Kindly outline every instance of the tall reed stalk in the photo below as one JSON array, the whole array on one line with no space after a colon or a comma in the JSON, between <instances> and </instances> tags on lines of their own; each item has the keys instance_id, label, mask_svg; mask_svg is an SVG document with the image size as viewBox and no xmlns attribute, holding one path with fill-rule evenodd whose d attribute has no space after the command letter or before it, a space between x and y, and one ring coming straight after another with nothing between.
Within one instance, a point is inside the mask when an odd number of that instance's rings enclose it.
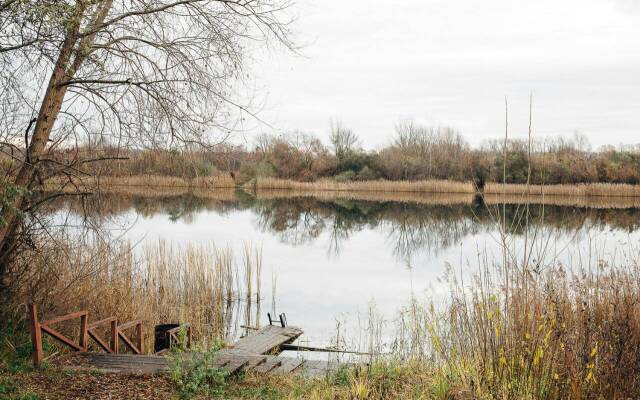
<instances>
[{"instance_id":1,"label":"tall reed stalk","mask_svg":"<svg viewBox=\"0 0 640 400\"><path fill-rule=\"evenodd\" d=\"M45 315L52 316L84 309L88 310L92 321L115 315L121 321L142 319L146 327L146 345L151 349L153 338L153 326L163 323L190 323L194 329L194 334L200 346L207 347L218 341L232 338L236 334L234 322L238 316L236 304L247 301L253 291L253 279L240 280L238 270L241 264L245 275L253 277L253 271L261 267L261 252L253 252L251 244L246 244L246 251L239 263L230 248L217 248L213 244L177 246L161 241L135 248L128 243L97 244L93 242L75 243L67 241L64 249L51 249L48 253L40 252L31 257L29 282L15 282L14 287L20 289L14 298L14 308L18 310L22 304L33 301L39 304ZM251 308L260 302L259 297L248 303Z\"/></svg>"}]
</instances>

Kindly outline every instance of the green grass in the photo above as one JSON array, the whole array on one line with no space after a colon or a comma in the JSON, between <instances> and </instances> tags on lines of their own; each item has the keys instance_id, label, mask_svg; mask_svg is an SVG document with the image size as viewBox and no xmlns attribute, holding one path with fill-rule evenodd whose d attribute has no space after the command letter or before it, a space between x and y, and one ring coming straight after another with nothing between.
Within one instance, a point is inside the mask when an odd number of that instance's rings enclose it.
<instances>
[{"instance_id":1,"label":"green grass","mask_svg":"<svg viewBox=\"0 0 640 400\"><path fill-rule=\"evenodd\" d=\"M218 349L215 348L204 353L188 352L177 350L169 357L170 375L172 381L175 385L181 399L187 400L197 396L204 396L217 397L224 393L227 379L229 375L226 370L212 367Z\"/></svg>"}]
</instances>

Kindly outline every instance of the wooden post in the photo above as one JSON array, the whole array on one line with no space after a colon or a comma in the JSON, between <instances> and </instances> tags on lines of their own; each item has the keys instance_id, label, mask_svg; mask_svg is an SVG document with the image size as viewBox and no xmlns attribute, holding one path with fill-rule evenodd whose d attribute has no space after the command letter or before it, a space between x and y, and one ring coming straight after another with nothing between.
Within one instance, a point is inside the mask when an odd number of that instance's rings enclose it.
<instances>
[{"instance_id":1,"label":"wooden post","mask_svg":"<svg viewBox=\"0 0 640 400\"><path fill-rule=\"evenodd\" d=\"M79 344L85 353L86 352L88 348L88 313L87 313L80 316L80 335Z\"/></svg>"},{"instance_id":2,"label":"wooden post","mask_svg":"<svg viewBox=\"0 0 640 400\"><path fill-rule=\"evenodd\" d=\"M140 351L140 355L144 353L143 348L143 329L142 322L140 322L140 323L136 325L137 343L138 350Z\"/></svg>"},{"instance_id":3,"label":"wooden post","mask_svg":"<svg viewBox=\"0 0 640 400\"><path fill-rule=\"evenodd\" d=\"M44 357L43 353L42 344L42 334L38 320L37 313L37 306L34 304L30 304L29 309L29 319L31 323L33 362L35 367L39 367Z\"/></svg>"},{"instance_id":4,"label":"wooden post","mask_svg":"<svg viewBox=\"0 0 640 400\"><path fill-rule=\"evenodd\" d=\"M190 349L191 349L192 341L192 329L191 325L189 325L187 331L187 348Z\"/></svg>"},{"instance_id":5,"label":"wooden post","mask_svg":"<svg viewBox=\"0 0 640 400\"><path fill-rule=\"evenodd\" d=\"M111 336L110 341L112 353L117 354L118 352L118 334L117 323L117 319L116 319L111 322Z\"/></svg>"}]
</instances>

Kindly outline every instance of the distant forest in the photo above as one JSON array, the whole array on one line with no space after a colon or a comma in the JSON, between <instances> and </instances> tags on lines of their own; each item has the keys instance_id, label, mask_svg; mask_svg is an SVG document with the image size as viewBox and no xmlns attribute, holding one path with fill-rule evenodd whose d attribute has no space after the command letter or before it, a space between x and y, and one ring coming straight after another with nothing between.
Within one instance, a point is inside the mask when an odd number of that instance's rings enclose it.
<instances>
[{"instance_id":1,"label":"distant forest","mask_svg":"<svg viewBox=\"0 0 640 400\"><path fill-rule=\"evenodd\" d=\"M62 159L79 156L75 152L90 153L94 156L126 158L94 166L99 169L88 172L111 176L157 175L190 178L231 173L238 183L242 184L256 178L268 177L309 182L327 178L339 181L447 179L457 181L472 181L482 185L489 182L526 183L529 175L531 184L573 184L601 182L635 184L640 183L640 150L635 146L616 148L608 145L593 151L584 135L575 134L569 138L560 137L542 140L512 139L490 139L475 147L471 146L460 133L450 128L430 128L409 122L398 125L394 136L386 147L376 150L363 150L359 137L352 131L338 124L332 125L329 145L325 145L318 137L304 133L276 135L260 134L251 145L238 146L225 143L209 150L198 147L190 151L161 149L151 150L119 150L103 145L84 146L77 150L59 151L55 155Z\"/></svg>"}]
</instances>

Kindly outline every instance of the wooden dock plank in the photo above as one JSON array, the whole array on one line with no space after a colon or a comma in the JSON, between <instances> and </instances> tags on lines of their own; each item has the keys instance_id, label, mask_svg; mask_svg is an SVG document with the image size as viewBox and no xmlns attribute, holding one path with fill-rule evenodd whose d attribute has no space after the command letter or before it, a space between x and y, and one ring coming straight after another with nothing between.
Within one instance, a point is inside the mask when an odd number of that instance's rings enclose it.
<instances>
[{"instance_id":1,"label":"wooden dock plank","mask_svg":"<svg viewBox=\"0 0 640 400\"><path fill-rule=\"evenodd\" d=\"M217 355L213 362L212 367L226 369L232 374L242 371L253 371L257 373L282 374L299 373L303 376L313 378L326 376L326 374L336 369L339 364L317 360L305 360L301 358L263 355L250 355L242 353L235 353L226 351ZM154 356L144 356L128 354L121 355L101 353L87 353L76 356L74 369L97 369L109 373L138 374L151 374L167 372L170 368L166 358ZM200 356L194 353L193 357Z\"/></svg>"},{"instance_id":2,"label":"wooden dock plank","mask_svg":"<svg viewBox=\"0 0 640 400\"><path fill-rule=\"evenodd\" d=\"M215 368L224 368L232 374L242 371L253 371L257 373L280 374L298 373L306 377L321 377L336 369L339 364L317 360L309 360L293 357L282 357L268 354L280 350L281 345L291 343L302 334L302 330L294 327L282 327L269 325L261 329L254 334L241 339L229 348L219 351L211 361L211 366ZM168 359L164 356L150 355L118 354L102 353L81 353L76 356L72 368L97 369L110 373L127 373L148 374L163 373L168 371L170 367ZM205 355L201 353L185 353L180 357L186 357L185 361L200 359L204 359Z\"/></svg>"},{"instance_id":3,"label":"wooden dock plank","mask_svg":"<svg viewBox=\"0 0 640 400\"><path fill-rule=\"evenodd\" d=\"M300 336L304 332L300 329L295 327L281 327L269 325L254 333L239 340L230 348L238 352L245 352L249 354L265 354L278 349L280 345L292 342Z\"/></svg>"},{"instance_id":4,"label":"wooden dock plank","mask_svg":"<svg viewBox=\"0 0 640 400\"><path fill-rule=\"evenodd\" d=\"M267 361L267 356L256 356L251 359L243 368L245 370L251 370Z\"/></svg>"},{"instance_id":5,"label":"wooden dock plank","mask_svg":"<svg viewBox=\"0 0 640 400\"><path fill-rule=\"evenodd\" d=\"M292 372L304 364L304 360L300 358L290 357L280 357L281 361L281 365L273 369L267 373L277 375L287 374Z\"/></svg>"},{"instance_id":6,"label":"wooden dock plank","mask_svg":"<svg viewBox=\"0 0 640 400\"><path fill-rule=\"evenodd\" d=\"M278 357L270 357L263 363L252 369L256 372L259 373L267 373L273 369L278 367L280 366L282 362L282 358Z\"/></svg>"},{"instance_id":7,"label":"wooden dock plank","mask_svg":"<svg viewBox=\"0 0 640 400\"><path fill-rule=\"evenodd\" d=\"M249 360L250 359L244 358L232 358L223 368L229 372L229 374L234 374L240 370L246 365L248 364Z\"/></svg>"}]
</instances>

